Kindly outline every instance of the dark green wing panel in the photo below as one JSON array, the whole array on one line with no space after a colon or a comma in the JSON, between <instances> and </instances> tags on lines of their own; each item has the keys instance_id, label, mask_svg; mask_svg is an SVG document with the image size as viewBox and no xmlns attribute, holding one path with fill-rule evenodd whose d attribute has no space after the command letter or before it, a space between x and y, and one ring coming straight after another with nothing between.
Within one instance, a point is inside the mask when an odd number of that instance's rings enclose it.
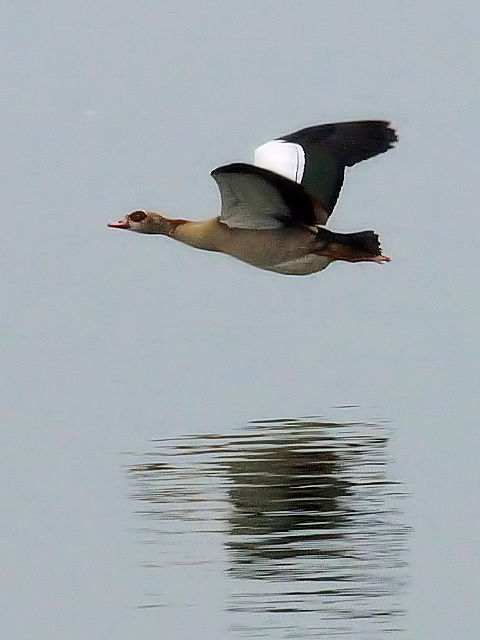
<instances>
[{"instance_id":1,"label":"dark green wing panel","mask_svg":"<svg viewBox=\"0 0 480 640\"><path fill-rule=\"evenodd\" d=\"M325 150L318 146L312 146L305 155L305 166L303 176L301 183L305 190L317 199L323 206L326 212L330 215L335 207L343 182L344 176L344 167Z\"/></svg>"},{"instance_id":2,"label":"dark green wing panel","mask_svg":"<svg viewBox=\"0 0 480 640\"><path fill-rule=\"evenodd\" d=\"M305 154L305 164L303 176L301 183L309 194L318 199L330 215L338 198L343 182L345 167L350 166L384 152L391 148L397 140L396 134L387 121L357 121L353 122L334 123L310 127L302 129L278 139L301 145Z\"/></svg>"}]
</instances>

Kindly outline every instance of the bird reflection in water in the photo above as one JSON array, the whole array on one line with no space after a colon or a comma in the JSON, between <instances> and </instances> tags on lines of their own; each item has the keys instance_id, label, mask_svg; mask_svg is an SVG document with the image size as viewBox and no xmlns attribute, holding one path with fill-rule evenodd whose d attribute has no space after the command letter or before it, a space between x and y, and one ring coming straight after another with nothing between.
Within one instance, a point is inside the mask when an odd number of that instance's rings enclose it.
<instances>
[{"instance_id":1,"label":"bird reflection in water","mask_svg":"<svg viewBox=\"0 0 480 640\"><path fill-rule=\"evenodd\" d=\"M313 638L323 636L370 638L401 635L402 604L407 576L406 558L406 528L403 519L404 486L390 478L390 463L386 453L388 429L375 424L322 422L316 419L258 421L230 435L205 435L158 441L148 463L134 464L130 469L135 497L150 505L141 512L159 523L157 545L169 545L169 563L175 558L174 537L167 534L188 532L193 536L210 531L218 535L226 552L226 570L231 579L228 606L232 633L245 636ZM177 557L178 565L203 560L189 556L189 560Z\"/></svg>"}]
</instances>

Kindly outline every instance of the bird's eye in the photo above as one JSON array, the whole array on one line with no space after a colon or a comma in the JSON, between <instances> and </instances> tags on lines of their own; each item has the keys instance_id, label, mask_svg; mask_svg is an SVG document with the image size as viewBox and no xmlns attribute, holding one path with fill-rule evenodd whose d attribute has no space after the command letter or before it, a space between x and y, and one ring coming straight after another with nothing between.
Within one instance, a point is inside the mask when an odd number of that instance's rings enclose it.
<instances>
[{"instance_id":1,"label":"bird's eye","mask_svg":"<svg viewBox=\"0 0 480 640\"><path fill-rule=\"evenodd\" d=\"M143 211L135 211L129 214L129 216L130 220L134 222L140 222L144 220L147 217L145 212Z\"/></svg>"}]
</instances>

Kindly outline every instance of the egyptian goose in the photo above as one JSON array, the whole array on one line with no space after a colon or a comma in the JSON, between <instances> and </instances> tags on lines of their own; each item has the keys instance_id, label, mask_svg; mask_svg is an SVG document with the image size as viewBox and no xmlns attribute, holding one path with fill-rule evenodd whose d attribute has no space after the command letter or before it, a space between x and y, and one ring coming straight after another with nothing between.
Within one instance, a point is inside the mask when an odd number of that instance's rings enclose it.
<instances>
[{"instance_id":1,"label":"egyptian goose","mask_svg":"<svg viewBox=\"0 0 480 640\"><path fill-rule=\"evenodd\" d=\"M216 168L211 174L218 186L221 197L221 215L207 220L195 221L167 218L160 214L145 210L136 210L108 226L149 234L161 234L200 249L224 253L262 269L289 275L306 275L322 270L335 260L382 263L391 260L382 254L377 234L372 230L349 233L341 233L328 230L324 226L333 210L343 183L345 168L384 152L391 148L397 140L396 132L384 121L355 121L308 127L264 144L255 150L254 164L234 163Z\"/></svg>"}]
</instances>

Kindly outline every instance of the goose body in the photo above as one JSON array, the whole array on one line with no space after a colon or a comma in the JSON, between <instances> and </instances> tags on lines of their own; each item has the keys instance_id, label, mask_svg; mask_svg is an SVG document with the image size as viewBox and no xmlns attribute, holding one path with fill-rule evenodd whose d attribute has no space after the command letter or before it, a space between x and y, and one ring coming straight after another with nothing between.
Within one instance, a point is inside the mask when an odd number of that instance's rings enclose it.
<instances>
[{"instance_id":1,"label":"goose body","mask_svg":"<svg viewBox=\"0 0 480 640\"><path fill-rule=\"evenodd\" d=\"M217 168L211 174L218 186L221 197L221 212L219 216L201 221L168 218L161 214L144 210L136 210L108 226L150 234L162 234L199 249L223 253L262 269L288 275L308 275L322 270L335 259L353 262L388 262L389 258L382 255L377 234L371 230L349 233L334 232L324 227L333 210L343 183L345 168L388 150L397 139L394 130L385 121L358 121L315 126L301 130L262 145L255 152L254 164L235 163Z\"/></svg>"},{"instance_id":2,"label":"goose body","mask_svg":"<svg viewBox=\"0 0 480 640\"><path fill-rule=\"evenodd\" d=\"M230 228L221 222L219 216L207 221L188 223L178 226L171 235L175 239L195 247L223 253L262 269L289 275L304 275L322 270L331 260L316 253L316 236L310 229L302 227L282 228L276 230L264 229L253 230L249 229Z\"/></svg>"}]
</instances>

